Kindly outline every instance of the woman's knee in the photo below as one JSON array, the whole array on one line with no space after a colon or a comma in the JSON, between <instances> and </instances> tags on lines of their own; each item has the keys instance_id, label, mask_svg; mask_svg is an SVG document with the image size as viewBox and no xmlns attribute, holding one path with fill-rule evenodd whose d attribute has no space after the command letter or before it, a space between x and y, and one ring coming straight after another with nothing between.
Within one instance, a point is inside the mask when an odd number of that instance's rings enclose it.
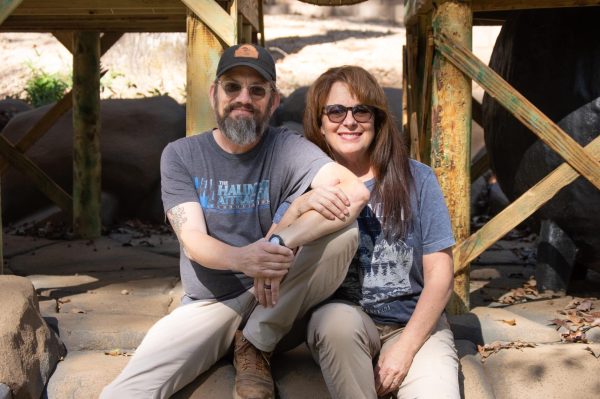
<instances>
[{"instance_id":1,"label":"woman's knee","mask_svg":"<svg viewBox=\"0 0 600 399\"><path fill-rule=\"evenodd\" d=\"M365 345L369 340L369 334L365 325L365 321L358 309L354 306L343 303L334 303L326 304L313 312L308 325L307 336L307 341L310 347L317 347L325 345L329 348L348 348L348 345L356 344Z\"/></svg>"}]
</instances>

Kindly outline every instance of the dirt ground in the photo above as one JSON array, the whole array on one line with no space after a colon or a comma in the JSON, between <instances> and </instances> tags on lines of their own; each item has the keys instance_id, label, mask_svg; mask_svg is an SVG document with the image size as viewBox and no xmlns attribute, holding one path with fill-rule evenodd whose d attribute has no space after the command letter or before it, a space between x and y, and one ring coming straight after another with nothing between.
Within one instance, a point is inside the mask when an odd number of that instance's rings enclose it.
<instances>
[{"instance_id":1,"label":"dirt ground","mask_svg":"<svg viewBox=\"0 0 600 399\"><path fill-rule=\"evenodd\" d=\"M405 43L405 29L398 23L370 21L358 21L343 17L317 18L309 16L285 14L265 15L265 30L266 46L277 61L278 84L283 94L288 95L299 86L308 85L321 73L330 67L346 64L359 64L374 74L384 86L401 87L402 67L402 47ZM181 103L185 102L185 33L137 34L124 35L102 58L102 68L108 70L102 81L102 98L130 98L150 96L167 93ZM72 55L50 34L28 33L1 33L0 38L0 51L3 61L0 66L0 99L7 97L23 98L25 85L35 70L42 70L48 73L56 73L68 79L71 75ZM487 62L500 27L475 27L473 37L473 47L476 54ZM480 97L481 91L475 88L476 97Z\"/></svg>"}]
</instances>

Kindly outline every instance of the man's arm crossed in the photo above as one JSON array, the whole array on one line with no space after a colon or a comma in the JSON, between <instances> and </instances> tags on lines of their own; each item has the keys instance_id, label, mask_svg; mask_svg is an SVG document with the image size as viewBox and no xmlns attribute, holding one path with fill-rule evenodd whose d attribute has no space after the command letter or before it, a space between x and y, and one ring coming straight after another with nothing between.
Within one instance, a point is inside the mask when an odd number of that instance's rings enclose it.
<instances>
[{"instance_id":1,"label":"man's arm crossed","mask_svg":"<svg viewBox=\"0 0 600 399\"><path fill-rule=\"evenodd\" d=\"M221 270L230 270L240 272L252 277L280 277L286 274L293 259L292 251L287 248L270 243L263 239L243 247L235 247L227 244L208 235L202 210L198 202L186 202L167 210L167 216L180 242L184 252L187 257L205 267Z\"/></svg>"}]
</instances>

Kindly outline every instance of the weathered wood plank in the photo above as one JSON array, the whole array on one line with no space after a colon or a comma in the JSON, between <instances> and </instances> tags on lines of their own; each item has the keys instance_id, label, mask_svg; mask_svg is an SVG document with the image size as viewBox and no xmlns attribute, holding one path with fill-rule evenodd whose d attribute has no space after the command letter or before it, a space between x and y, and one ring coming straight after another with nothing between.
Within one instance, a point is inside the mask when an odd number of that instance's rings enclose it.
<instances>
[{"instance_id":1,"label":"weathered wood plank","mask_svg":"<svg viewBox=\"0 0 600 399\"><path fill-rule=\"evenodd\" d=\"M459 243L454 249L455 275L464 272L466 265L482 253L494 243L523 221L552 198L563 188L580 176L568 163L563 163L548 175L492 219L479 230L467 239ZM596 159L600 159L600 137L598 137L585 147L585 152Z\"/></svg>"},{"instance_id":2,"label":"weathered wood plank","mask_svg":"<svg viewBox=\"0 0 600 399\"><path fill-rule=\"evenodd\" d=\"M265 46L264 27L264 19L263 6L263 2L264 1L260 0L258 2L258 18L259 22L258 33L258 44L262 46L263 47Z\"/></svg>"},{"instance_id":3,"label":"weathered wood plank","mask_svg":"<svg viewBox=\"0 0 600 399\"><path fill-rule=\"evenodd\" d=\"M235 44L237 39L237 27L236 20L225 11L219 4L212 0L182 0L191 11L228 46Z\"/></svg>"},{"instance_id":4,"label":"weathered wood plank","mask_svg":"<svg viewBox=\"0 0 600 399\"><path fill-rule=\"evenodd\" d=\"M214 79L219 58L223 48L217 37L191 10L188 15L187 28L187 76L186 125L186 136L201 133L216 126L216 122L209 100L209 88Z\"/></svg>"},{"instance_id":5,"label":"weathered wood plank","mask_svg":"<svg viewBox=\"0 0 600 399\"><path fill-rule=\"evenodd\" d=\"M98 32L77 32L74 34L73 51L73 230L76 235L85 238L98 238L101 234L101 163L100 140L100 37Z\"/></svg>"},{"instance_id":6,"label":"weathered wood plank","mask_svg":"<svg viewBox=\"0 0 600 399\"><path fill-rule=\"evenodd\" d=\"M238 10L253 27L256 32L260 29L259 19L258 0L238 0Z\"/></svg>"},{"instance_id":7,"label":"weathered wood plank","mask_svg":"<svg viewBox=\"0 0 600 399\"><path fill-rule=\"evenodd\" d=\"M431 12L432 8L432 0L404 0L404 23L406 27L418 23L418 19L419 15L425 14Z\"/></svg>"},{"instance_id":8,"label":"weathered wood plank","mask_svg":"<svg viewBox=\"0 0 600 399\"><path fill-rule=\"evenodd\" d=\"M457 68L437 52L435 56L432 89L432 112L431 165L437 176L448 207L455 239L459 242L470 236L470 159L471 127L471 100L472 96L471 81ZM447 34L452 36L463 45L470 47L472 42L472 14L468 2L456 0L443 0L436 3L432 23L435 35ZM469 311L469 274L468 270L454 277L454 293L447 307L449 314L461 314Z\"/></svg>"},{"instance_id":9,"label":"weathered wood plank","mask_svg":"<svg viewBox=\"0 0 600 399\"><path fill-rule=\"evenodd\" d=\"M430 143L430 127L428 123L431 107L432 90L431 87L432 80L433 60L434 46L432 32L427 28L424 61L424 72L422 76L423 81L421 86L421 93L420 97L422 101L420 108L421 116L419 126L419 131L418 136L421 149L422 143ZM429 144L423 148L429 156L430 148ZM429 160L430 156L424 158L425 160Z\"/></svg>"},{"instance_id":10,"label":"weathered wood plank","mask_svg":"<svg viewBox=\"0 0 600 399\"><path fill-rule=\"evenodd\" d=\"M60 9L54 8L31 9L20 7L12 13L13 16L51 17L63 16L69 16L73 17L80 16L126 16L149 15L159 16L165 14L186 15L186 8L182 5L181 7L171 8L158 8L154 9L146 8L116 8L112 9L104 8L97 9L71 8ZM53 4L50 0L48 4Z\"/></svg>"},{"instance_id":11,"label":"weathered wood plank","mask_svg":"<svg viewBox=\"0 0 600 399\"><path fill-rule=\"evenodd\" d=\"M600 161L594 159L584 151L580 145L522 95L511 86L494 71L482 62L461 44L442 34L438 34L435 38L437 49L451 62L477 83L527 127L583 176L600 189Z\"/></svg>"},{"instance_id":12,"label":"weathered wood plank","mask_svg":"<svg viewBox=\"0 0 600 399\"><path fill-rule=\"evenodd\" d=\"M0 32L46 32L69 31L101 31L124 32L185 32L185 15L166 15L113 16L58 16L54 17L50 16L10 16L0 27Z\"/></svg>"},{"instance_id":13,"label":"weathered wood plank","mask_svg":"<svg viewBox=\"0 0 600 399\"><path fill-rule=\"evenodd\" d=\"M406 29L406 43L403 63L406 69L407 84L404 88L407 94L407 118L408 135L411 145L411 156L420 161L427 163L424 159L423 154L423 146L425 143L419 141L418 118L418 104L417 81L418 75L416 69L416 64L418 40L417 34L418 32L418 26L413 26Z\"/></svg>"},{"instance_id":14,"label":"weathered wood plank","mask_svg":"<svg viewBox=\"0 0 600 399\"><path fill-rule=\"evenodd\" d=\"M65 31L55 31L57 32L52 32L53 36L72 54L73 52L73 47L72 49L73 41L73 32Z\"/></svg>"},{"instance_id":15,"label":"weathered wood plank","mask_svg":"<svg viewBox=\"0 0 600 399\"><path fill-rule=\"evenodd\" d=\"M600 0L472 0L472 11L490 11L513 10L527 9L546 8L559 8L585 6L596 6L600 5Z\"/></svg>"},{"instance_id":16,"label":"weathered wood plank","mask_svg":"<svg viewBox=\"0 0 600 399\"><path fill-rule=\"evenodd\" d=\"M482 105L477 99L473 98L472 99L472 117L473 121L474 121L481 126L483 126L482 121Z\"/></svg>"},{"instance_id":17,"label":"weathered wood plank","mask_svg":"<svg viewBox=\"0 0 600 399\"><path fill-rule=\"evenodd\" d=\"M105 32L102 36L100 40L100 57L101 57L123 36L124 32Z\"/></svg>"},{"instance_id":18,"label":"weathered wood plank","mask_svg":"<svg viewBox=\"0 0 600 399\"><path fill-rule=\"evenodd\" d=\"M410 133L408 125L409 116L408 105L408 91L407 87L408 83L407 72L407 54L406 45L403 45L402 48L402 113L402 135L405 141L409 146L410 152L410 156L414 158L413 155L415 150L410 139Z\"/></svg>"},{"instance_id":19,"label":"weathered wood plank","mask_svg":"<svg viewBox=\"0 0 600 399\"><path fill-rule=\"evenodd\" d=\"M154 10L175 9L179 10L183 9L185 12L185 7L180 0L75 0L23 0L22 10L35 11L40 11L55 12L63 10L112 10L115 12L125 9L142 9L150 11Z\"/></svg>"},{"instance_id":20,"label":"weathered wood plank","mask_svg":"<svg viewBox=\"0 0 600 399\"><path fill-rule=\"evenodd\" d=\"M4 136L0 135L0 154L5 158L18 170L24 175L33 181L36 187L53 202L69 215L71 212L71 208L72 200L70 196L43 171L28 158L12 146L12 145Z\"/></svg>"},{"instance_id":21,"label":"weathered wood plank","mask_svg":"<svg viewBox=\"0 0 600 399\"><path fill-rule=\"evenodd\" d=\"M487 152L485 152L475 160L472 162L470 172L471 178L471 182L473 182L483 175L486 171L490 169L490 161L489 156Z\"/></svg>"},{"instance_id":22,"label":"weathered wood plank","mask_svg":"<svg viewBox=\"0 0 600 399\"><path fill-rule=\"evenodd\" d=\"M4 267L3 248L3 237L2 216L2 212L0 212L0 275L4 275ZM0 185L0 209L2 209L1 206L1 182Z\"/></svg>"},{"instance_id":23,"label":"weathered wood plank","mask_svg":"<svg viewBox=\"0 0 600 399\"><path fill-rule=\"evenodd\" d=\"M20 152L24 153L51 128L58 119L72 107L72 93L70 91L64 95L62 99L55 103L34 125L14 147ZM2 159L0 162L0 175L2 175L9 167L7 160Z\"/></svg>"},{"instance_id":24,"label":"weathered wood plank","mask_svg":"<svg viewBox=\"0 0 600 399\"><path fill-rule=\"evenodd\" d=\"M11 15L16 8L21 4L23 0L0 0L0 25L5 21L7 17Z\"/></svg>"}]
</instances>

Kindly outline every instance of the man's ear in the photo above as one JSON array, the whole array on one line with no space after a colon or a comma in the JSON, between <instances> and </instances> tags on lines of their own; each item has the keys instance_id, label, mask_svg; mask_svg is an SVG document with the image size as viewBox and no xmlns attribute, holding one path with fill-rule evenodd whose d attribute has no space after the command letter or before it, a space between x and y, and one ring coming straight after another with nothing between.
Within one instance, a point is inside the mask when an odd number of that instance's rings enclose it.
<instances>
[{"instance_id":1,"label":"man's ear","mask_svg":"<svg viewBox=\"0 0 600 399\"><path fill-rule=\"evenodd\" d=\"M270 111L270 115L274 115L273 114L280 104L281 98L278 90L275 90L273 96L274 94L273 103Z\"/></svg>"},{"instance_id":2,"label":"man's ear","mask_svg":"<svg viewBox=\"0 0 600 399\"><path fill-rule=\"evenodd\" d=\"M214 94L215 94L216 87L215 83L213 83L210 85L209 92L209 102L211 106L212 109L215 110L217 108L215 102L215 98Z\"/></svg>"}]
</instances>

